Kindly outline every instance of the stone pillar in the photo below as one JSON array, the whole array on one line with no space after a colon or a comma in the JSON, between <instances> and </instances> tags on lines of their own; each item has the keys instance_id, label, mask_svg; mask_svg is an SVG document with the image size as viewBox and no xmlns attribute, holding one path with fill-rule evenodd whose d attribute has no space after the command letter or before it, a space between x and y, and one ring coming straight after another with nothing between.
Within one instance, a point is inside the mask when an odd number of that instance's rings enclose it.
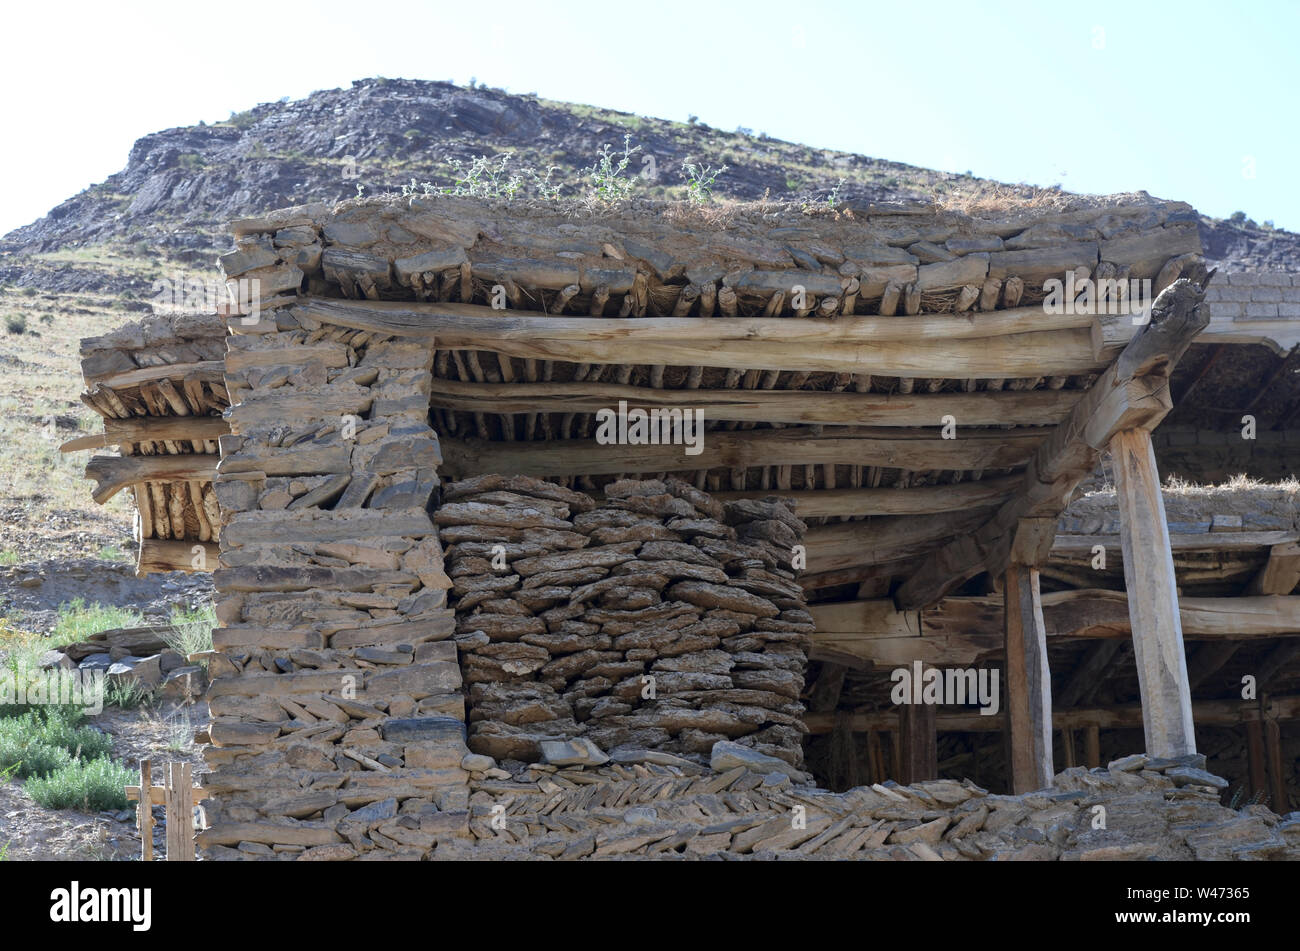
<instances>
[{"instance_id":1,"label":"stone pillar","mask_svg":"<svg viewBox=\"0 0 1300 951\"><path fill-rule=\"evenodd\" d=\"M432 351L426 346L379 340L368 334L296 318L291 304L263 312L263 320L247 328L235 317L226 361L232 435L222 438L216 487L223 519L220 565L213 577L218 591L217 657L209 695L211 745L206 749L209 829L199 839L208 859L271 857L287 852L306 858L423 858L446 838L468 835L468 775L460 765L465 753L464 700L440 544L428 511L437 490L438 438L427 422Z\"/></svg>"}]
</instances>

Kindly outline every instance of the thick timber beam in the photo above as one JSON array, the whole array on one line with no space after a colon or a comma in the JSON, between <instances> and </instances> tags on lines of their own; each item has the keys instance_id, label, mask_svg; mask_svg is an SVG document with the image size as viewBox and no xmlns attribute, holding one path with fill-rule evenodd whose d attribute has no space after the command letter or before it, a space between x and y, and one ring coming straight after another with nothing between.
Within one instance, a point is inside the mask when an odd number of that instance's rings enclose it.
<instances>
[{"instance_id":1,"label":"thick timber beam","mask_svg":"<svg viewBox=\"0 0 1300 951\"><path fill-rule=\"evenodd\" d=\"M1271 549L1268 560L1264 566L1248 585L1246 593L1262 595L1289 595L1300 583L1300 544L1293 540L1288 543L1274 545Z\"/></svg>"},{"instance_id":2,"label":"thick timber beam","mask_svg":"<svg viewBox=\"0 0 1300 951\"><path fill-rule=\"evenodd\" d=\"M1144 714L1144 730L1147 753L1164 758L1196 753L1189 683L1173 561L1164 506L1150 434L1146 429L1131 429L1115 434L1110 444L1120 514L1124 572L1140 692Z\"/></svg>"},{"instance_id":3,"label":"thick timber beam","mask_svg":"<svg viewBox=\"0 0 1300 951\"><path fill-rule=\"evenodd\" d=\"M218 567L219 547L216 543L193 540L169 540L154 538L146 538L139 541L136 575L141 576L156 572L187 571L211 572Z\"/></svg>"},{"instance_id":4,"label":"thick timber beam","mask_svg":"<svg viewBox=\"0 0 1300 951\"><path fill-rule=\"evenodd\" d=\"M442 440L443 474L458 479L485 472L509 475L557 476L638 473L780 465L873 465L918 470L962 470L1021 466L1044 436L1043 431L1029 430L1010 435L997 431L970 434L964 439L946 440L930 434L911 434L875 428L847 428L832 435L818 435L803 426L777 430L747 431L709 431L702 434L697 454L686 454L687 446L603 443L593 439L554 440L543 443L497 442L476 438Z\"/></svg>"},{"instance_id":5,"label":"thick timber beam","mask_svg":"<svg viewBox=\"0 0 1300 951\"><path fill-rule=\"evenodd\" d=\"M993 506L1004 501L1020 483L1019 477L1011 476L947 485L921 486L904 489L826 489L776 492L782 497L796 502L796 514L801 518L848 516L915 515L960 511ZM742 499L761 499L773 495L775 490L722 491L710 493L714 498L723 501Z\"/></svg>"},{"instance_id":6,"label":"thick timber beam","mask_svg":"<svg viewBox=\"0 0 1300 951\"><path fill-rule=\"evenodd\" d=\"M987 335L977 320L953 317L929 325L934 331L906 333L894 323L900 318L860 317L821 320L769 318L704 321L687 318L581 318L496 310L468 304L421 304L375 301L310 300L294 304L294 312L325 323L435 342L439 348L485 350L521 358L601 364L656 364L766 370L824 371L916 378L996 378L1078 374L1098 371L1107 364L1114 351L1094 351L1092 322L1058 329Z\"/></svg>"},{"instance_id":7,"label":"thick timber beam","mask_svg":"<svg viewBox=\"0 0 1300 951\"><path fill-rule=\"evenodd\" d=\"M862 425L904 427L939 427L944 416L951 413L966 426L1016 425L1021 426L1053 425L1061 421L1083 393L1077 390L888 394L787 390L705 389L658 389L613 383L477 383L434 378L430 403L436 407L467 412L488 412L511 415L542 413L594 413L606 408L617 409L621 400L631 409L702 409L705 419L814 425Z\"/></svg>"},{"instance_id":8,"label":"thick timber beam","mask_svg":"<svg viewBox=\"0 0 1300 951\"><path fill-rule=\"evenodd\" d=\"M97 482L92 498L101 505L128 485L149 482L208 482L215 478L219 456L215 454L158 454L154 455L114 456L95 456L86 464L85 477Z\"/></svg>"},{"instance_id":9,"label":"thick timber beam","mask_svg":"<svg viewBox=\"0 0 1300 951\"><path fill-rule=\"evenodd\" d=\"M1300 696L1270 697L1263 712L1256 703L1229 700L1196 702L1195 709L1197 723L1216 726L1235 726L1269 720L1287 721L1300 718ZM1090 725L1102 729L1135 728L1142 726L1142 712L1138 704L1092 707L1053 711L1053 729L1087 729ZM847 719L846 727L854 732L895 729L898 715L892 710L847 713L841 709L838 714L806 713L803 719L811 734L828 733L834 728L836 716ZM992 732L1004 730L1006 723L1005 712L987 716L976 712L939 712L935 720L939 732Z\"/></svg>"},{"instance_id":10,"label":"thick timber beam","mask_svg":"<svg viewBox=\"0 0 1300 951\"><path fill-rule=\"evenodd\" d=\"M133 417L117 419L104 418L104 432L82 436L63 443L60 447L61 452L69 452L142 442L176 440L215 440L230 432L229 422L219 416L170 416L166 417Z\"/></svg>"}]
</instances>

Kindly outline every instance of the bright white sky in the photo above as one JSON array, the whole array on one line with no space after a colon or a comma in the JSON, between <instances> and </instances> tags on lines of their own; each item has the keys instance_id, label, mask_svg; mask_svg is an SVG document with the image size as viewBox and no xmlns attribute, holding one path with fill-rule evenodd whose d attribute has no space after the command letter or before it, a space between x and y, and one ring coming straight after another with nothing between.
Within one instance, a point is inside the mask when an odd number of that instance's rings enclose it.
<instances>
[{"instance_id":1,"label":"bright white sky","mask_svg":"<svg viewBox=\"0 0 1300 951\"><path fill-rule=\"evenodd\" d=\"M1239 209L1257 220L1300 231L1300 109L1300 5L1291 0L1156 3L1145 0L1075 4L983 0L739 2L455 2L189 2L12 2L6 3L0 86L6 93L0 167L0 234L39 217L56 204L123 167L134 139L164 128L225 119L233 111L374 76L481 82L519 92L678 120L693 114L716 128L747 127L774 137L950 171L1087 192L1148 191L1222 218Z\"/></svg>"}]
</instances>

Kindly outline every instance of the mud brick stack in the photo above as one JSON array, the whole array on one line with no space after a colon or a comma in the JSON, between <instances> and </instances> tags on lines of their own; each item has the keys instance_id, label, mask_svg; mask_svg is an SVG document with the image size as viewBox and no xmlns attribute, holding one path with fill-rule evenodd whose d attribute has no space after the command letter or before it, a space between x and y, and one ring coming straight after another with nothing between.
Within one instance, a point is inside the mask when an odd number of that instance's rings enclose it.
<instances>
[{"instance_id":1,"label":"mud brick stack","mask_svg":"<svg viewBox=\"0 0 1300 951\"><path fill-rule=\"evenodd\" d=\"M617 481L605 486L605 501L530 477L486 475L447 485L435 517L445 551L469 712L469 747L478 754L529 761L552 755L543 742L587 740L556 747L564 757L590 760L621 749L655 749L706 762L715 742L731 739L797 766L801 761L801 693L812 622L791 564L805 526L779 498L722 502L680 480Z\"/></svg>"}]
</instances>

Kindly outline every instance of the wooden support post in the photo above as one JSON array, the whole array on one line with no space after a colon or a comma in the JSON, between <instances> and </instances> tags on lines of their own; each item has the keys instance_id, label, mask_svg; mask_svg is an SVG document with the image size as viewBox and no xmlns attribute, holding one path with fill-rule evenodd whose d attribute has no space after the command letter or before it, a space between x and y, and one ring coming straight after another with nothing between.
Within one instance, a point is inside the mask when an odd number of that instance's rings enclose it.
<instances>
[{"instance_id":1,"label":"wooden support post","mask_svg":"<svg viewBox=\"0 0 1300 951\"><path fill-rule=\"evenodd\" d=\"M1271 781L1270 792L1270 809L1280 815L1287 813L1289 809L1285 778L1283 774L1283 762L1281 750L1280 725L1278 721L1270 718L1265 720L1263 725L1269 776Z\"/></svg>"},{"instance_id":2,"label":"wooden support post","mask_svg":"<svg viewBox=\"0 0 1300 951\"><path fill-rule=\"evenodd\" d=\"M1090 769L1097 768L1101 765L1100 758L1100 728L1094 724L1085 727L1085 765Z\"/></svg>"},{"instance_id":3,"label":"wooden support post","mask_svg":"<svg viewBox=\"0 0 1300 951\"><path fill-rule=\"evenodd\" d=\"M1257 796L1267 788L1264 754L1264 742L1263 725L1260 719L1250 719L1243 724L1246 732L1247 745L1249 786L1252 799Z\"/></svg>"},{"instance_id":4,"label":"wooden support post","mask_svg":"<svg viewBox=\"0 0 1300 951\"><path fill-rule=\"evenodd\" d=\"M874 729L867 732L867 754L870 773L867 781L874 783L880 783L887 778L884 762L880 732Z\"/></svg>"},{"instance_id":5,"label":"wooden support post","mask_svg":"<svg viewBox=\"0 0 1300 951\"><path fill-rule=\"evenodd\" d=\"M1064 759L1064 765L1066 769L1076 766L1075 751L1075 731L1071 728L1063 728L1061 732L1062 736Z\"/></svg>"},{"instance_id":6,"label":"wooden support post","mask_svg":"<svg viewBox=\"0 0 1300 951\"><path fill-rule=\"evenodd\" d=\"M1119 502L1124 572L1143 714L1146 753L1161 757L1173 757L1196 753L1191 701L1172 555L1165 512L1150 434L1146 429L1127 429L1116 434L1110 442L1117 498Z\"/></svg>"},{"instance_id":7,"label":"wooden support post","mask_svg":"<svg viewBox=\"0 0 1300 951\"><path fill-rule=\"evenodd\" d=\"M153 821L151 797L147 793L140 796L137 809L138 821L138 827L142 842L142 861L153 861ZM140 789L147 791L151 786L151 760L145 759L139 763Z\"/></svg>"},{"instance_id":8,"label":"wooden support post","mask_svg":"<svg viewBox=\"0 0 1300 951\"><path fill-rule=\"evenodd\" d=\"M194 861L193 806L192 771L190 764L174 762L167 764L165 779L164 799L166 811L166 861Z\"/></svg>"},{"instance_id":9,"label":"wooden support post","mask_svg":"<svg viewBox=\"0 0 1300 951\"><path fill-rule=\"evenodd\" d=\"M936 705L920 703L908 703L899 706L899 734L901 754L901 773L897 781L904 784L938 778L937 755Z\"/></svg>"},{"instance_id":10,"label":"wooden support post","mask_svg":"<svg viewBox=\"0 0 1300 951\"><path fill-rule=\"evenodd\" d=\"M1010 756L1013 792L1022 793L1050 787L1054 774L1052 740L1051 684L1046 652L1046 635L1039 590L1039 574L1036 568L1012 563L1006 571L1004 589L1004 617L1006 692L1010 733Z\"/></svg>"}]
</instances>

